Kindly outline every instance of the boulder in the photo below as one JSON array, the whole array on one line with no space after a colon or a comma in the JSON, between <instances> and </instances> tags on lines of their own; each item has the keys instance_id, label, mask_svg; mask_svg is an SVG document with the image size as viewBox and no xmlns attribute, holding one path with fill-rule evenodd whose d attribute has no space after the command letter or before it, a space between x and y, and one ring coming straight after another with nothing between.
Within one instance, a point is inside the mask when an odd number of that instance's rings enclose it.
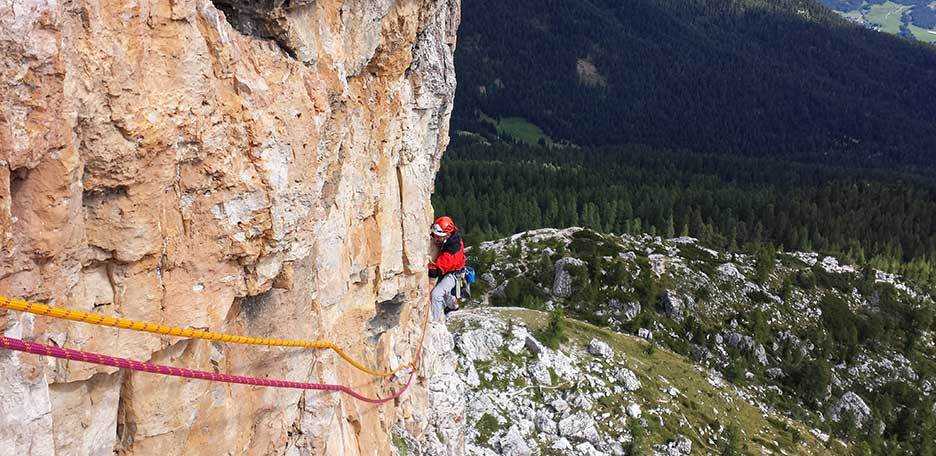
<instances>
[{"instance_id":1,"label":"boulder","mask_svg":"<svg viewBox=\"0 0 936 456\"><path fill-rule=\"evenodd\" d=\"M577 454L585 456L605 456L605 453L599 451L589 442L584 442L576 445L575 449Z\"/></svg>"},{"instance_id":2,"label":"boulder","mask_svg":"<svg viewBox=\"0 0 936 456\"><path fill-rule=\"evenodd\" d=\"M592 441L597 440L598 434L595 421L589 414L582 412L578 412L560 420L558 426L560 435L574 441Z\"/></svg>"},{"instance_id":3,"label":"boulder","mask_svg":"<svg viewBox=\"0 0 936 456\"><path fill-rule=\"evenodd\" d=\"M460 352L470 361L486 361L491 360L504 343L503 339L497 330L485 328L478 328L462 332L456 339L456 345Z\"/></svg>"},{"instance_id":4,"label":"boulder","mask_svg":"<svg viewBox=\"0 0 936 456\"><path fill-rule=\"evenodd\" d=\"M641 383L634 372L624 367L621 367L615 370L614 375L615 380L624 387L627 391L632 392L639 390L641 387Z\"/></svg>"},{"instance_id":5,"label":"boulder","mask_svg":"<svg viewBox=\"0 0 936 456\"><path fill-rule=\"evenodd\" d=\"M677 293L667 289L663 294L661 301L664 314L668 317L676 321L680 321L690 312L694 309L695 305L693 298L687 295Z\"/></svg>"},{"instance_id":6,"label":"boulder","mask_svg":"<svg viewBox=\"0 0 936 456\"><path fill-rule=\"evenodd\" d=\"M555 442L550 448L559 452L562 454L570 454L573 450L571 443L566 438L562 437Z\"/></svg>"},{"instance_id":7,"label":"boulder","mask_svg":"<svg viewBox=\"0 0 936 456\"><path fill-rule=\"evenodd\" d=\"M636 419L640 418L641 414L641 410L638 404L634 403L630 403L626 408L627 415L632 418Z\"/></svg>"},{"instance_id":8,"label":"boulder","mask_svg":"<svg viewBox=\"0 0 936 456\"><path fill-rule=\"evenodd\" d=\"M767 372L767 377L773 380L782 379L780 378L786 377L786 373L778 367L773 367L775 368L767 369L766 374Z\"/></svg>"},{"instance_id":9,"label":"boulder","mask_svg":"<svg viewBox=\"0 0 936 456\"><path fill-rule=\"evenodd\" d=\"M652 331L646 328L639 328L638 333L638 337L642 338L646 340L651 340L653 339L653 335Z\"/></svg>"},{"instance_id":10,"label":"boulder","mask_svg":"<svg viewBox=\"0 0 936 456\"><path fill-rule=\"evenodd\" d=\"M559 398L551 402L550 406L559 413L562 413L566 411L570 408L569 404L563 399Z\"/></svg>"},{"instance_id":11,"label":"boulder","mask_svg":"<svg viewBox=\"0 0 936 456\"><path fill-rule=\"evenodd\" d=\"M731 263L725 263L719 266L718 266L716 270L719 278L725 281L745 280L745 276L740 272L735 264Z\"/></svg>"},{"instance_id":12,"label":"boulder","mask_svg":"<svg viewBox=\"0 0 936 456\"><path fill-rule=\"evenodd\" d=\"M505 436L500 439L501 454L507 456L529 456L532 452L529 445L517 426L512 426L508 431Z\"/></svg>"},{"instance_id":13,"label":"boulder","mask_svg":"<svg viewBox=\"0 0 936 456\"><path fill-rule=\"evenodd\" d=\"M736 332L727 332L724 338L728 345L741 351L744 352L753 354L757 362L764 366L768 364L765 347L763 345L756 342L752 337Z\"/></svg>"},{"instance_id":14,"label":"boulder","mask_svg":"<svg viewBox=\"0 0 936 456\"><path fill-rule=\"evenodd\" d=\"M606 343L597 339L592 339L589 344L587 349L588 353L599 357L608 359L613 357L614 353L611 347Z\"/></svg>"},{"instance_id":15,"label":"boulder","mask_svg":"<svg viewBox=\"0 0 936 456\"><path fill-rule=\"evenodd\" d=\"M527 372L534 382L540 385L552 385L552 379L548 367L540 360L538 360L529 364L527 368Z\"/></svg>"},{"instance_id":16,"label":"boulder","mask_svg":"<svg viewBox=\"0 0 936 456\"><path fill-rule=\"evenodd\" d=\"M670 441L665 444L657 445L654 446L654 454L660 456L679 456L690 455L692 448L692 441L683 436L679 436L674 440Z\"/></svg>"},{"instance_id":17,"label":"boulder","mask_svg":"<svg viewBox=\"0 0 936 456\"><path fill-rule=\"evenodd\" d=\"M861 428L864 424L871 414L871 410L861 397L851 391L842 395L839 399L829 410L829 415L832 420L836 422L840 421L849 416L853 418L857 427Z\"/></svg>"},{"instance_id":18,"label":"boulder","mask_svg":"<svg viewBox=\"0 0 936 456\"><path fill-rule=\"evenodd\" d=\"M517 325L514 325L511 329L509 342L507 340L507 347L510 352L514 354L518 354L522 352L526 344L526 340L529 335L526 327Z\"/></svg>"},{"instance_id":19,"label":"boulder","mask_svg":"<svg viewBox=\"0 0 936 456\"><path fill-rule=\"evenodd\" d=\"M568 272L567 267L570 266L580 267L585 266L586 262L573 257L566 257L556 261L554 268L554 281L552 290L552 294L557 297L564 298L571 296L573 289L572 287L573 279L572 275Z\"/></svg>"},{"instance_id":20,"label":"boulder","mask_svg":"<svg viewBox=\"0 0 936 456\"><path fill-rule=\"evenodd\" d=\"M607 308L622 322L627 322L631 321L639 315L641 308L640 304L636 302L629 302L623 303L619 300L615 299L610 299L607 304Z\"/></svg>"},{"instance_id":21,"label":"boulder","mask_svg":"<svg viewBox=\"0 0 936 456\"><path fill-rule=\"evenodd\" d=\"M558 435L558 424L554 421L551 413L544 409L539 409L534 418L534 424L537 431L544 434L549 434Z\"/></svg>"},{"instance_id":22,"label":"boulder","mask_svg":"<svg viewBox=\"0 0 936 456\"><path fill-rule=\"evenodd\" d=\"M535 354L539 354L543 352L544 348L543 344L536 339L536 338L531 335L527 335L525 341L525 346L531 353Z\"/></svg>"},{"instance_id":23,"label":"boulder","mask_svg":"<svg viewBox=\"0 0 936 456\"><path fill-rule=\"evenodd\" d=\"M491 288L494 288L497 284L496 280L493 274L489 272L485 273L481 275L481 280Z\"/></svg>"}]
</instances>

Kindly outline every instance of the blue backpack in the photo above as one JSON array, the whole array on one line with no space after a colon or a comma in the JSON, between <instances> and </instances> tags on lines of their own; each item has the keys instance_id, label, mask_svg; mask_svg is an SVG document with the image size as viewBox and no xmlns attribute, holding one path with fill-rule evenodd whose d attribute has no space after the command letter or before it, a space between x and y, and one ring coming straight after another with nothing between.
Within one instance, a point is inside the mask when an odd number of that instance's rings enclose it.
<instances>
[{"instance_id":1,"label":"blue backpack","mask_svg":"<svg viewBox=\"0 0 936 456\"><path fill-rule=\"evenodd\" d=\"M466 283L470 285L475 283L477 278L475 270L471 267L470 266L465 268L465 273L464 278Z\"/></svg>"}]
</instances>

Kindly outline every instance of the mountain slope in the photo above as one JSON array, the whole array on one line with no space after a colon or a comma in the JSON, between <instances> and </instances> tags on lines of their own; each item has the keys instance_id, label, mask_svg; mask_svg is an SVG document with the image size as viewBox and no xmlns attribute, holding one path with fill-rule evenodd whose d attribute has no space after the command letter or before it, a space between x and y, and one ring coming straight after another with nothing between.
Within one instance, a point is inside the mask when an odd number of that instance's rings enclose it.
<instances>
[{"instance_id":1,"label":"mountain slope","mask_svg":"<svg viewBox=\"0 0 936 456\"><path fill-rule=\"evenodd\" d=\"M543 455L645 454L652 450L664 454L709 454L720 451L736 434L737 448L749 453L824 454L844 453L846 445L836 441L821 442L806 425L782 416L752 398L752 394L725 381L718 372L696 367L690 360L635 337L622 335L574 320L565 320L567 340L554 350L539 342L550 317L543 312L520 308L463 310L449 315L449 326L455 335L461 374L468 384L466 403L468 453L478 455L502 454L517 455L533 451Z\"/></svg>"},{"instance_id":2,"label":"mountain slope","mask_svg":"<svg viewBox=\"0 0 936 456\"><path fill-rule=\"evenodd\" d=\"M906 0L888 1L848 0L819 0L822 4L837 12L848 20L877 31L900 35L909 38L936 44L936 3L931 0Z\"/></svg>"},{"instance_id":3,"label":"mountain slope","mask_svg":"<svg viewBox=\"0 0 936 456\"><path fill-rule=\"evenodd\" d=\"M639 0L625 3L603 0L574 2L519 0L515 2L476 0L464 4L464 23L456 56L459 84L453 128L477 132L495 130L481 115L497 118L518 116L529 120L554 139L585 145L639 143L708 152L762 155L821 161L894 166L931 166L936 129L936 112L929 101L936 98L936 53L932 48L854 27L814 1L759 2L730 0L704 1Z\"/></svg>"},{"instance_id":4,"label":"mountain slope","mask_svg":"<svg viewBox=\"0 0 936 456\"><path fill-rule=\"evenodd\" d=\"M475 306L520 306L538 310L563 310L569 317L655 341L708 369L713 369L750 395L750 402L763 405L764 414L779 413L805 423L816 434L832 434L874 454L932 454L936 429L936 351L933 292L921 290L892 275L840 263L836 258L805 252L773 252L768 249L754 255L721 253L707 248L691 238L661 239L653 236L601 235L585 229L538 230L483 244L471 252L482 274L473 294Z\"/></svg>"}]
</instances>

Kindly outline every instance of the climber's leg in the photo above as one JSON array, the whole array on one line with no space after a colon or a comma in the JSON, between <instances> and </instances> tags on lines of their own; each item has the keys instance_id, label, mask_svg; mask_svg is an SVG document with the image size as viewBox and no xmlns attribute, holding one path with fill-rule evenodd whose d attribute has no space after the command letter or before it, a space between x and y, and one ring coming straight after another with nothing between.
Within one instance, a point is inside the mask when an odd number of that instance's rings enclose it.
<instances>
[{"instance_id":1,"label":"climber's leg","mask_svg":"<svg viewBox=\"0 0 936 456\"><path fill-rule=\"evenodd\" d=\"M446 294L449 294L456 284L456 279L454 274L447 274L440 279L431 292L431 310L433 320L444 320L445 298Z\"/></svg>"}]
</instances>

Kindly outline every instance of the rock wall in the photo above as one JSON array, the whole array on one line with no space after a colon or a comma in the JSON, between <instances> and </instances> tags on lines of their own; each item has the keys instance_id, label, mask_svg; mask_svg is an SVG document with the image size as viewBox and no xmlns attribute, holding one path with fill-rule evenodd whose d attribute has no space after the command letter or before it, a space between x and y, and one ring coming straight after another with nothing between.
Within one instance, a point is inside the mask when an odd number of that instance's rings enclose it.
<instances>
[{"instance_id":1,"label":"rock wall","mask_svg":"<svg viewBox=\"0 0 936 456\"><path fill-rule=\"evenodd\" d=\"M332 339L372 366L394 366L409 360L426 303L425 261L433 179L445 146L455 84L453 58L460 0L17 0L0 7L0 292L66 307L173 325L260 336ZM341 395L227 385L133 373L0 351L0 454L64 455L109 454L389 454L391 428L403 415L398 404L370 406ZM0 330L6 335L72 348L205 370L292 380L346 383L371 396L386 396L401 385L361 375L330 352L237 346L147 335L0 311ZM430 400L426 384L433 374L424 369L408 398L406 416L419 418Z\"/></svg>"}]
</instances>

